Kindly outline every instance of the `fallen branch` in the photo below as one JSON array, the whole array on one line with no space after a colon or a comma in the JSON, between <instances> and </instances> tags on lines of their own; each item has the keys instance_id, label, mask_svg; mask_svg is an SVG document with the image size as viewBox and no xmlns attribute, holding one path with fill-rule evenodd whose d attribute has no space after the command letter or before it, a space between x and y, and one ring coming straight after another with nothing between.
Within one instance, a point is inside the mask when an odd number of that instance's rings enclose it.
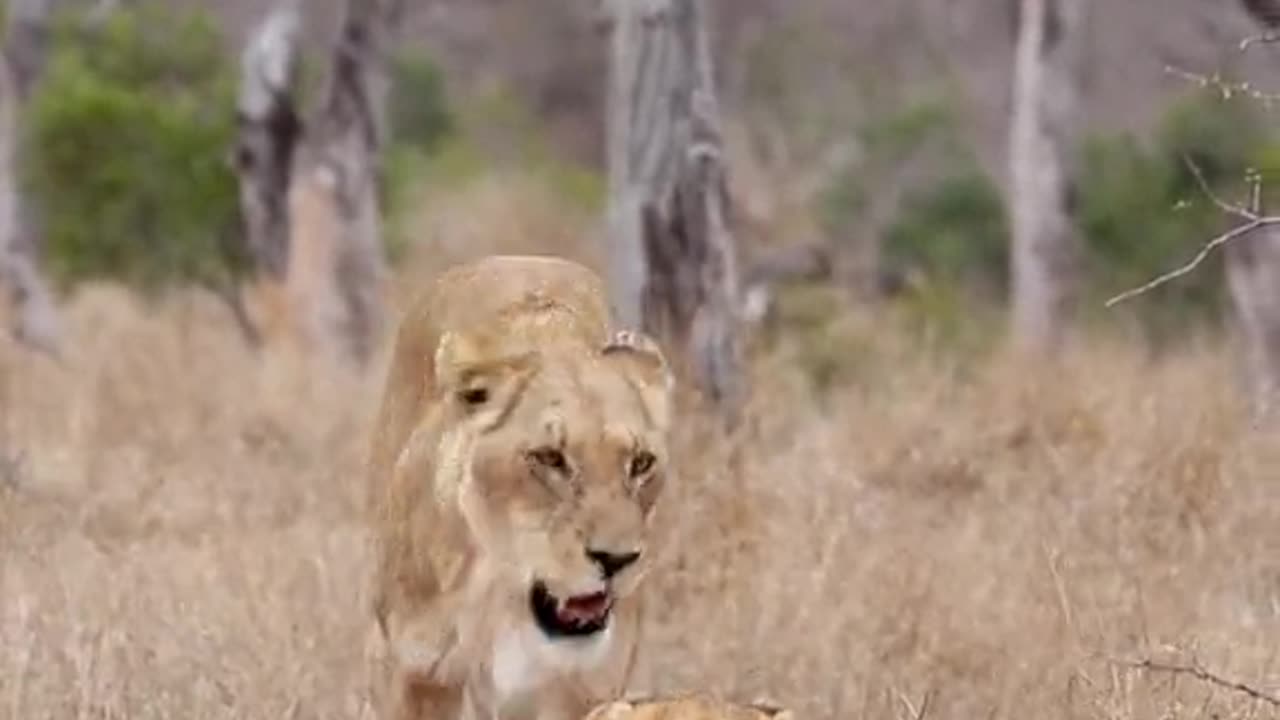
<instances>
[{"instance_id":1,"label":"fallen branch","mask_svg":"<svg viewBox=\"0 0 1280 720\"><path fill-rule=\"evenodd\" d=\"M1149 659L1137 660L1121 660L1111 659L1112 664L1139 670L1190 676L1207 683L1251 698L1268 704L1274 707L1280 708L1280 696L1259 689L1240 681L1227 679L1195 663L1189 665L1159 662Z\"/></svg>"},{"instance_id":2,"label":"fallen branch","mask_svg":"<svg viewBox=\"0 0 1280 720\"><path fill-rule=\"evenodd\" d=\"M1163 274L1140 286L1121 293L1107 300L1104 306L1109 307L1143 294L1159 286L1192 272L1217 249L1230 242L1262 228L1280 224L1280 216L1261 215L1260 211L1261 179L1255 174L1248 178L1250 185L1250 207L1227 202L1213 192L1200 169L1188 158L1184 158L1202 191L1223 213L1245 222L1208 241L1190 261L1175 269Z\"/></svg>"}]
</instances>

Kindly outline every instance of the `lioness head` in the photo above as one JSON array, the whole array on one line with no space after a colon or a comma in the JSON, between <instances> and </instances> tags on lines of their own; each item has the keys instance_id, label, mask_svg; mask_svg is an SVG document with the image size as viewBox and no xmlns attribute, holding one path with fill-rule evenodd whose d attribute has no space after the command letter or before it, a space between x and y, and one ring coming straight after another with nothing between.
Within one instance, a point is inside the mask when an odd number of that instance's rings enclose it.
<instances>
[{"instance_id":1,"label":"lioness head","mask_svg":"<svg viewBox=\"0 0 1280 720\"><path fill-rule=\"evenodd\" d=\"M458 503L474 536L527 607L533 621L549 639L591 637L607 629L614 606L633 592L648 563L647 538L651 515L665 482L672 378L659 347L641 334L623 333L585 352L580 342L548 347L504 359L472 362L471 358L491 357L492 347L477 353L463 337L444 336L435 363L441 399L455 419L443 442L458 464Z\"/></svg>"}]
</instances>

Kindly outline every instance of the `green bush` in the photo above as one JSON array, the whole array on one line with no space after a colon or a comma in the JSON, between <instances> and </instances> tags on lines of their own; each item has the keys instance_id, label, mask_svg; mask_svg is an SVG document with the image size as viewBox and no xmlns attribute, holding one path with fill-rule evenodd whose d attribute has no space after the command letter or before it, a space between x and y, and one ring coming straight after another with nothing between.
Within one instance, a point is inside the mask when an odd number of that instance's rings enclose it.
<instances>
[{"instance_id":1,"label":"green bush","mask_svg":"<svg viewBox=\"0 0 1280 720\"><path fill-rule=\"evenodd\" d=\"M1187 261L1229 221L1206 194L1191 166L1198 168L1208 186L1220 196L1238 198L1248 169L1264 158L1268 138L1247 100L1225 99L1213 93L1196 92L1174 104L1148 142L1143 143L1131 135L1095 136L1084 144L1079 186L1078 223L1086 242L1087 302L1096 314L1104 297L1135 286ZM1127 311L1141 320L1153 341L1184 332L1188 322L1216 324L1222 315L1225 297L1221 259L1216 253L1194 272L1132 301Z\"/></svg>"},{"instance_id":2,"label":"green bush","mask_svg":"<svg viewBox=\"0 0 1280 720\"><path fill-rule=\"evenodd\" d=\"M1073 216L1083 240L1083 296L1086 318L1110 320L1120 317L1137 319L1153 342L1184 335L1188 322L1216 324L1224 314L1226 295L1220 256L1214 255L1194 273L1155 290L1116 311L1102 309L1104 299L1184 263L1230 222L1205 192L1191 167L1197 167L1215 194L1234 200L1242 198L1249 169L1260 172L1272 204L1280 199L1280 144L1267 132L1255 104L1246 97L1225 98L1217 93L1197 90L1172 104L1154 130L1141 137L1130 134L1097 134L1084 139L1074 185ZM1003 198L994 182L981 170L957 123L944 104L922 103L871 122L857 133L863 153L827 191L820 210L834 238L876 230L885 267L916 278L905 299L905 306L939 332L973 314L975 303L1002 305L1008 290L1008 249L1011 238ZM895 217L871 229L868 209L896 182L900 196ZM902 174L903 167L915 167L913 175Z\"/></svg>"},{"instance_id":3,"label":"green bush","mask_svg":"<svg viewBox=\"0 0 1280 720\"><path fill-rule=\"evenodd\" d=\"M388 113L392 144L411 147L428 153L434 150L454 131L454 119L448 107L442 75L437 65L425 55L414 52L401 52L393 57L391 65L391 91Z\"/></svg>"},{"instance_id":4,"label":"green bush","mask_svg":"<svg viewBox=\"0 0 1280 720\"><path fill-rule=\"evenodd\" d=\"M43 214L47 236L47 259L56 277L64 283L91 277L110 277L150 289L178 281L215 281L245 261L229 250L237 212L236 180L226 159L233 137L234 78L232 60L209 18L199 13L181 14L152 5L122 7L100 25L90 25L76 15L63 16L56 24L47 74L27 111L30 152L25 154L24 178Z\"/></svg>"},{"instance_id":5,"label":"green bush","mask_svg":"<svg viewBox=\"0 0 1280 720\"><path fill-rule=\"evenodd\" d=\"M921 103L871 122L859 132L859 144L864 150L863 158L840 174L824 196L822 209L825 225L834 236L844 236L871 220L867 209L888 197L898 196L896 212L882 227L868 229L879 233L881 258L887 269L917 277L929 286L949 286L958 291L978 291L988 299L1000 298L1006 286L1009 233L1000 190L979 165L949 108L938 102Z\"/></svg>"},{"instance_id":6,"label":"green bush","mask_svg":"<svg viewBox=\"0 0 1280 720\"><path fill-rule=\"evenodd\" d=\"M404 255L410 242L409 229L405 224L405 213L412 199L411 188L427 175L430 159L440 152L454 134L455 120L447 102L443 80L437 65L423 54L409 51L394 55L391 65L391 88L388 111L389 138L383 151L383 204L387 217L384 238L390 260L395 263Z\"/></svg>"}]
</instances>

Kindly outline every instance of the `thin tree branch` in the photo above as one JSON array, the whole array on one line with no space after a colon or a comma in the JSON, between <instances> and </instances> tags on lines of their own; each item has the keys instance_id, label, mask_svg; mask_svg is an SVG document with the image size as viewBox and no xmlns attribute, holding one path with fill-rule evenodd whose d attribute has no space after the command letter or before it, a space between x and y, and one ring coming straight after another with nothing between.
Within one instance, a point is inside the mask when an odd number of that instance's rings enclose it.
<instances>
[{"instance_id":1,"label":"thin tree branch","mask_svg":"<svg viewBox=\"0 0 1280 720\"><path fill-rule=\"evenodd\" d=\"M1280 223L1280 216L1265 216L1260 214L1261 180L1256 174L1250 174L1248 180L1250 184L1250 208L1225 201L1212 190L1201 170L1189 157L1184 156L1184 160L1205 196L1225 214L1244 220L1243 224L1229 230L1207 242L1190 261L1179 267L1163 274L1140 286L1121 293L1107 300L1105 306L1109 308L1121 302L1143 294L1159 286L1192 272L1217 249L1256 230Z\"/></svg>"},{"instance_id":2,"label":"thin tree branch","mask_svg":"<svg viewBox=\"0 0 1280 720\"><path fill-rule=\"evenodd\" d=\"M1270 44L1280 42L1280 33L1274 30L1268 30L1266 32L1244 38L1238 45L1238 50L1242 52L1247 51L1252 45L1259 44Z\"/></svg>"},{"instance_id":3,"label":"thin tree branch","mask_svg":"<svg viewBox=\"0 0 1280 720\"><path fill-rule=\"evenodd\" d=\"M1274 103L1280 102L1280 93L1274 93L1262 91L1255 88L1248 81L1229 81L1223 78L1220 74L1206 75L1189 71L1169 65L1165 67L1165 72L1193 83L1204 89L1213 88L1224 98L1229 98L1238 94L1243 94L1269 107Z\"/></svg>"},{"instance_id":4,"label":"thin tree branch","mask_svg":"<svg viewBox=\"0 0 1280 720\"><path fill-rule=\"evenodd\" d=\"M1259 219L1256 202L1251 204L1250 208L1225 201L1212 190L1199 166L1185 154L1183 160L1193 175L1202 192L1225 214L1239 218L1247 222L1252 222ZM1251 186L1256 185L1256 180L1251 177L1250 182ZM1257 193L1251 192L1251 198Z\"/></svg>"},{"instance_id":5,"label":"thin tree branch","mask_svg":"<svg viewBox=\"0 0 1280 720\"><path fill-rule=\"evenodd\" d=\"M1205 668L1198 663L1184 664L1157 662L1148 658L1140 660L1111 659L1111 663L1124 667L1151 672L1158 672L1189 676L1218 687L1247 696L1255 700L1263 702L1273 707L1280 708L1280 696L1264 691L1240 681L1225 678Z\"/></svg>"},{"instance_id":6,"label":"thin tree branch","mask_svg":"<svg viewBox=\"0 0 1280 720\"><path fill-rule=\"evenodd\" d=\"M1141 286L1128 290L1113 297L1106 301L1105 306L1110 307L1147 292L1159 286L1192 272L1216 249L1234 240L1261 228L1280 224L1280 216L1264 216L1234 228L1214 238L1203 247L1192 260L1180 267L1157 277Z\"/></svg>"}]
</instances>

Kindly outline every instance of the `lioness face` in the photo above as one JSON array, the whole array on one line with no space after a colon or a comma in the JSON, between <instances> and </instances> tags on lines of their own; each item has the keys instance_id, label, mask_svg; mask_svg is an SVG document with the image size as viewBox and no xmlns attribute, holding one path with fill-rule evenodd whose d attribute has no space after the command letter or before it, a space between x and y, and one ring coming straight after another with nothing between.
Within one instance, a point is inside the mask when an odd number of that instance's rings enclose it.
<instances>
[{"instance_id":1,"label":"lioness face","mask_svg":"<svg viewBox=\"0 0 1280 720\"><path fill-rule=\"evenodd\" d=\"M589 358L545 356L533 368L513 369L507 379L493 373L476 418L485 428L475 436L468 475L462 494L463 511L477 537L488 546L489 555L504 562L503 570L536 624L550 640L591 637L607 630L614 604L633 593L648 564L647 539L652 513L666 479L669 377L664 363L652 346L610 346Z\"/></svg>"}]
</instances>

